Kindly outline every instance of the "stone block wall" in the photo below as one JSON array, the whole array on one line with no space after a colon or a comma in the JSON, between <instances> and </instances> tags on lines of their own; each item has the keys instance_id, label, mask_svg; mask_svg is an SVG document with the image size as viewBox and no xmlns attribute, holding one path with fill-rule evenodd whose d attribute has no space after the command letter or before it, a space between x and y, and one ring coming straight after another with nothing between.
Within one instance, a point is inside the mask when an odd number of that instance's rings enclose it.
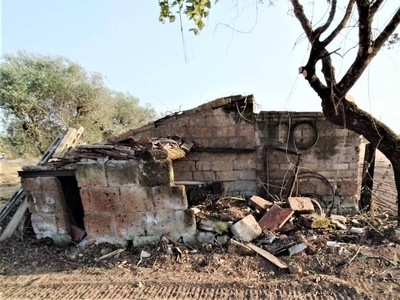
<instances>
[{"instance_id":1,"label":"stone block wall","mask_svg":"<svg viewBox=\"0 0 400 300\"><path fill-rule=\"evenodd\" d=\"M43 238L50 237L58 244L64 244L71 241L69 216L68 216L66 203L59 178L54 177L38 177L34 178L22 178L21 181L22 186L27 195L29 211L32 213L31 217L32 227L38 239Z\"/></svg>"},{"instance_id":2,"label":"stone block wall","mask_svg":"<svg viewBox=\"0 0 400 300\"><path fill-rule=\"evenodd\" d=\"M294 192L301 194L315 194L324 198L328 207L332 201L332 193L336 194L335 210L343 213L346 209L353 212L357 207L357 202L359 193L358 172L360 165L360 137L355 133L330 123L325 118L321 113L291 112L261 112L257 117L257 127L261 144L267 150L263 151L260 147L259 158L265 155L266 169L265 173L262 177L270 186L290 187L288 180L294 173L294 167L297 163L299 157L301 157L298 182L294 187ZM271 188L272 194L276 193L277 189Z\"/></svg>"},{"instance_id":3,"label":"stone block wall","mask_svg":"<svg viewBox=\"0 0 400 300\"><path fill-rule=\"evenodd\" d=\"M77 163L76 168L76 176L85 213L84 222L89 242L106 242L124 245L131 241L135 245L157 243L162 235L166 234L173 239L177 239L182 236L190 236L195 234L196 228L195 218L193 212L189 210L184 186L174 186L171 160L160 160L144 162L138 160L120 161L112 160L105 162Z\"/></svg>"},{"instance_id":4,"label":"stone block wall","mask_svg":"<svg viewBox=\"0 0 400 300\"><path fill-rule=\"evenodd\" d=\"M162 119L154 123L155 127L135 134L136 138L145 136L150 138L174 135L178 135L193 142L195 146L186 158L173 161L174 176L176 181L198 181L209 183L219 181L225 184L228 194L241 194L251 196L257 192L257 163L256 148L258 147L255 135L253 105L250 101L246 105L234 103L230 105L215 108L203 106L166 119Z\"/></svg>"}]
</instances>

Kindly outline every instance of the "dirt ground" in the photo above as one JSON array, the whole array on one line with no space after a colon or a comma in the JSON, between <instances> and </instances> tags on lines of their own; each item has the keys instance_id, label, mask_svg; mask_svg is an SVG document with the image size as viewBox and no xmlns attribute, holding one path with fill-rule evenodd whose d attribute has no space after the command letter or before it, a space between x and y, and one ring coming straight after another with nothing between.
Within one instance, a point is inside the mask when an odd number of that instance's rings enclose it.
<instances>
[{"instance_id":1,"label":"dirt ground","mask_svg":"<svg viewBox=\"0 0 400 300\"><path fill-rule=\"evenodd\" d=\"M16 237L0 243L0 299L399 299L400 287L400 244L391 240L391 230L395 225L396 210L394 184L390 166L386 160L378 160L374 196L377 206L374 213L358 215L348 219L348 227L353 224L367 228L363 234L357 234L331 227L311 230L298 226L284 234L277 234L278 238L271 244L263 245L271 252L284 245L297 240L299 233L307 237L313 237L306 250L291 256L285 254L279 257L290 268L280 269L259 255L241 256L226 245L210 244L186 245L171 243L167 251L161 244L157 246L121 248L121 253L102 259L98 258L117 250L118 246L103 244L81 248L75 245L64 247L55 246L50 240L36 240L30 229Z\"/></svg>"}]
</instances>

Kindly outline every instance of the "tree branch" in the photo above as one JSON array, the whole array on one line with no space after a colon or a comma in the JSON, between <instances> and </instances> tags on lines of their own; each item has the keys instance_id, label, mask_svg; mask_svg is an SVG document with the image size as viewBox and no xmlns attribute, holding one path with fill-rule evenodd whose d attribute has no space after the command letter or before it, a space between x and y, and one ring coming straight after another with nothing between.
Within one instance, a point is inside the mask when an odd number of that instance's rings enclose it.
<instances>
[{"instance_id":1,"label":"tree branch","mask_svg":"<svg viewBox=\"0 0 400 300\"><path fill-rule=\"evenodd\" d=\"M315 35L310 22L306 16L302 4L301 6L298 0L290 0L292 4L294 9L294 13L296 17L299 21L310 43L313 43L314 39L314 35Z\"/></svg>"},{"instance_id":2,"label":"tree branch","mask_svg":"<svg viewBox=\"0 0 400 300\"><path fill-rule=\"evenodd\" d=\"M371 10L370 10L372 15L376 15L375 14L381 5L384 1L385 0L376 0L374 4L371 6Z\"/></svg>"},{"instance_id":3,"label":"tree branch","mask_svg":"<svg viewBox=\"0 0 400 300\"><path fill-rule=\"evenodd\" d=\"M369 0L356 0L359 17L359 43L358 52L356 57L353 63L338 84L338 87L340 91L340 94L338 94L338 98L344 97L347 92L353 87L355 83L361 76L366 67L368 66L371 60L377 53L370 51L370 47L372 42L372 33L371 26L373 18L370 12Z\"/></svg>"},{"instance_id":4,"label":"tree branch","mask_svg":"<svg viewBox=\"0 0 400 300\"><path fill-rule=\"evenodd\" d=\"M388 24L376 39L373 43L374 48L374 52L377 52L383 45L386 42L390 35L392 35L396 28L399 26L400 22L400 5L396 13Z\"/></svg>"},{"instance_id":5,"label":"tree branch","mask_svg":"<svg viewBox=\"0 0 400 300\"><path fill-rule=\"evenodd\" d=\"M330 13L328 19L325 24L321 27L320 27L315 30L316 34L315 39L319 38L322 34L324 32L328 29L332 22L335 16L336 12L337 0L332 0Z\"/></svg>"},{"instance_id":6,"label":"tree branch","mask_svg":"<svg viewBox=\"0 0 400 300\"><path fill-rule=\"evenodd\" d=\"M323 43L325 47L331 43L337 36L345 26L349 20L352 11L356 0L350 0L348 5L346 9L346 12L342 20L326 39L321 43Z\"/></svg>"}]
</instances>

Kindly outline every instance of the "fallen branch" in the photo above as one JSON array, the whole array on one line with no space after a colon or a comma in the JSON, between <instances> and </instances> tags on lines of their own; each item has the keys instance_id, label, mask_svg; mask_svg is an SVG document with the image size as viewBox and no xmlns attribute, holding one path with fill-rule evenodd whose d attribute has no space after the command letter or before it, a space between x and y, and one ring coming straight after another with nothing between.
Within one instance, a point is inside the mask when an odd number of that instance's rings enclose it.
<instances>
[{"instance_id":1,"label":"fallen branch","mask_svg":"<svg viewBox=\"0 0 400 300\"><path fill-rule=\"evenodd\" d=\"M104 255L97 259L95 260L99 261L103 260L107 258L115 256L123 252L124 251L126 250L124 249L118 249L116 250Z\"/></svg>"}]
</instances>

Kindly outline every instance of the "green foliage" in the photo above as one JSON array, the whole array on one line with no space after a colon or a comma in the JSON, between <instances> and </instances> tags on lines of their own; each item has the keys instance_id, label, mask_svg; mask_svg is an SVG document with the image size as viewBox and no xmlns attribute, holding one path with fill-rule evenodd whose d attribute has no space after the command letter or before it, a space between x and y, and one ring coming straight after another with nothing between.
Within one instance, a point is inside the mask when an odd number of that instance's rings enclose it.
<instances>
[{"instance_id":1,"label":"green foliage","mask_svg":"<svg viewBox=\"0 0 400 300\"><path fill-rule=\"evenodd\" d=\"M44 152L52 141L59 133L63 133L70 127L81 125L86 129L82 138L85 142L93 142L101 140L112 134L119 134L125 130L137 127L145 124L156 116L155 110L148 106L143 107L139 105L139 100L131 95L113 91L107 88L104 84L103 78L99 73L89 74L79 65L66 58L38 55L21 52L16 55L5 55L0 65L0 108L3 118L2 123L6 130L6 136L2 142L8 144L13 150L21 155L37 155Z\"/></svg>"},{"instance_id":2,"label":"green foliage","mask_svg":"<svg viewBox=\"0 0 400 300\"><path fill-rule=\"evenodd\" d=\"M176 18L176 14L180 14L184 13L188 19L194 22L195 27L190 29L193 33L197 35L204 28L205 24L203 20L208 17L212 4L210 0L159 0L160 13L159 18L160 21L164 23L167 18L170 22L174 22ZM218 2L218 0L215 0L214 4Z\"/></svg>"}]
</instances>

